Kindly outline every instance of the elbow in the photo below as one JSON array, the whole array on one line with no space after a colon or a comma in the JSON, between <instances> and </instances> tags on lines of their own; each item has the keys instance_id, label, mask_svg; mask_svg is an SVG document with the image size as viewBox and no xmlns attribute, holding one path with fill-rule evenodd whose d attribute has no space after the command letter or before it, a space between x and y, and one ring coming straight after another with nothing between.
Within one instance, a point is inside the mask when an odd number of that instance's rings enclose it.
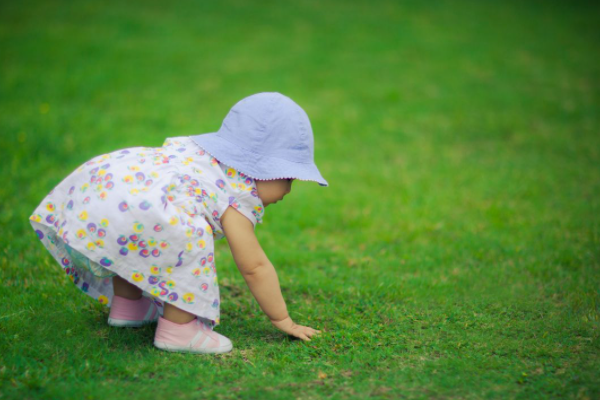
<instances>
[{"instance_id":1,"label":"elbow","mask_svg":"<svg viewBox=\"0 0 600 400\"><path fill-rule=\"evenodd\" d=\"M260 262L253 262L242 266L242 268L240 268L241 272L245 279L254 279L262 274L268 267L270 263Z\"/></svg>"}]
</instances>

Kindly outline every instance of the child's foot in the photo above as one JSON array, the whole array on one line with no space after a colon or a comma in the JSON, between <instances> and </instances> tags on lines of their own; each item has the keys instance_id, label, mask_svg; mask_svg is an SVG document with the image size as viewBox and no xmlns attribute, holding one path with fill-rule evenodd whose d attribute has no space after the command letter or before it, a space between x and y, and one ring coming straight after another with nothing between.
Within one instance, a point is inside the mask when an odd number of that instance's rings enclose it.
<instances>
[{"instance_id":1,"label":"child's foot","mask_svg":"<svg viewBox=\"0 0 600 400\"><path fill-rule=\"evenodd\" d=\"M168 351L174 352L197 353L225 353L231 351L233 346L229 339L213 331L212 328L204 324L201 320L197 318L186 324L177 324L161 317L160 316L155 335L154 344L157 348Z\"/></svg>"},{"instance_id":2,"label":"child's foot","mask_svg":"<svg viewBox=\"0 0 600 400\"><path fill-rule=\"evenodd\" d=\"M142 296L139 300L131 300L120 296L114 295L108 320L108 325L119 327L139 327L154 322L158 319L159 315L158 307L150 298Z\"/></svg>"}]
</instances>

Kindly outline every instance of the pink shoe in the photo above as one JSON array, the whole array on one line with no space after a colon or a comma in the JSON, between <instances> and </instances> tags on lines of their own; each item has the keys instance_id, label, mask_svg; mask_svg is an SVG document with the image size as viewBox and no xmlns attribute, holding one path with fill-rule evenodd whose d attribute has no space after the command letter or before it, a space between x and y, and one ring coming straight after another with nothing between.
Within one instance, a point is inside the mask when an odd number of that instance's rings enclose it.
<instances>
[{"instance_id":1,"label":"pink shoe","mask_svg":"<svg viewBox=\"0 0 600 400\"><path fill-rule=\"evenodd\" d=\"M154 344L157 348L168 351L174 352L197 353L225 353L231 351L233 347L232 342L227 338L213 331L212 328L204 324L201 320L197 318L185 324L178 324L160 317L158 323L155 335Z\"/></svg>"},{"instance_id":2,"label":"pink shoe","mask_svg":"<svg viewBox=\"0 0 600 400\"><path fill-rule=\"evenodd\" d=\"M114 295L108 320L109 325L117 327L139 327L156 321L159 316L158 308L154 301L147 297L141 296L143 297L137 300L132 300L115 295Z\"/></svg>"}]
</instances>

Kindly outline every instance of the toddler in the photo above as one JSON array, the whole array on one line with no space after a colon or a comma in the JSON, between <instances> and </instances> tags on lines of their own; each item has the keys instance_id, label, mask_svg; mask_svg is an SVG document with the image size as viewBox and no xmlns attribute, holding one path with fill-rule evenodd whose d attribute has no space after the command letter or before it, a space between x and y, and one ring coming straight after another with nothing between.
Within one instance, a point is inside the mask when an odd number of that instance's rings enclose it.
<instances>
[{"instance_id":1,"label":"toddler","mask_svg":"<svg viewBox=\"0 0 600 400\"><path fill-rule=\"evenodd\" d=\"M201 353L223 353L232 350L232 341L213 331L220 318L220 301L213 241L226 237L236 264L261 308L277 328L297 338L308 340L319 332L309 327L295 324L288 314L275 269L263 251L254 233L255 224L262 223L264 208L279 201L290 192L293 180L315 181L322 186L328 185L314 163L314 145L311 125L305 112L292 100L278 93L259 93L241 100L230 110L218 132L188 137L168 138L160 148L135 147L98 156L79 167L49 193L30 217L32 225L41 241L77 287L111 309L107 324L118 327L137 327L158 321L153 345L167 351Z\"/></svg>"}]
</instances>

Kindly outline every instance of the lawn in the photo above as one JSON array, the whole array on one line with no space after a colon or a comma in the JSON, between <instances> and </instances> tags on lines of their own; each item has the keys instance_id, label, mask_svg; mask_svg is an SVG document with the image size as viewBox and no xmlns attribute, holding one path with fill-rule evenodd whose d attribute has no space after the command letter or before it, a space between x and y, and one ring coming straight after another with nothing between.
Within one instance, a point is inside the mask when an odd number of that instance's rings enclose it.
<instances>
[{"instance_id":1,"label":"lawn","mask_svg":"<svg viewBox=\"0 0 600 400\"><path fill-rule=\"evenodd\" d=\"M592 2L516 1L334 1L143 1L3 1L0 5L0 172L0 283L0 399L94 399L170 397L176 399L522 398L600 399L600 6ZM43 197L73 169L95 155L130 146L160 146L164 138L215 131L231 106L239 99L259 91L279 91L296 100L310 115L316 140L316 161L331 187L298 181L284 201L269 207L256 233L277 270L292 318L322 330L322 336L308 343L290 339L269 324L238 273L225 241L218 242L216 257L222 295L222 323L217 330L234 341L234 351L227 355L203 356L166 353L152 347L154 326L133 330L107 327L108 309L78 291L35 237L27 218Z\"/></svg>"}]
</instances>

